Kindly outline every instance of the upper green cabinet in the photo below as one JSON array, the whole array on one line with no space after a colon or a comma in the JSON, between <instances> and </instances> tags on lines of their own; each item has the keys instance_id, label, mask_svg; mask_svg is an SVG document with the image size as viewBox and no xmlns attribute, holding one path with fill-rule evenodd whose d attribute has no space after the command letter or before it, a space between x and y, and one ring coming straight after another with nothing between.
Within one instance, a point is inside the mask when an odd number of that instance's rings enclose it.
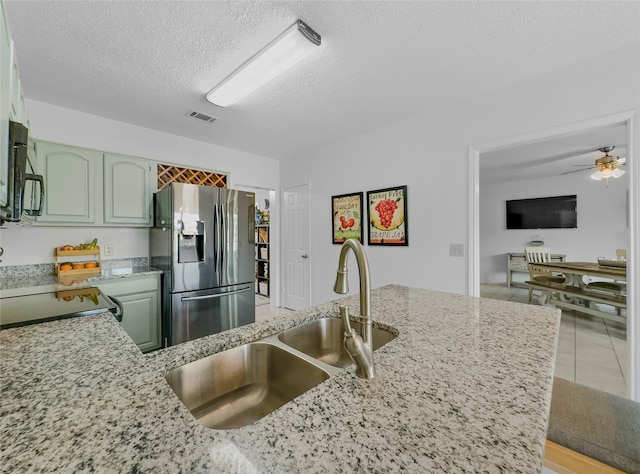
<instances>
[{"instance_id":1,"label":"upper green cabinet","mask_svg":"<svg viewBox=\"0 0 640 474\"><path fill-rule=\"evenodd\" d=\"M147 160L118 155L105 154L103 159L104 173L104 222L112 224L151 225L151 201L152 197L151 184L152 163Z\"/></svg>"},{"instance_id":2,"label":"upper green cabinet","mask_svg":"<svg viewBox=\"0 0 640 474\"><path fill-rule=\"evenodd\" d=\"M102 154L94 151L50 143L35 141L38 171L44 175L45 202L42 216L37 218L37 223L97 224L96 207L97 198L102 194L102 185L100 177Z\"/></svg>"},{"instance_id":3,"label":"upper green cabinet","mask_svg":"<svg viewBox=\"0 0 640 474\"><path fill-rule=\"evenodd\" d=\"M37 218L36 225L90 225L113 226L152 226L152 195L155 189L152 185L155 167L152 162L144 159L105 153L98 151L40 141L35 141L38 172L44 174L45 184L45 203L43 215Z\"/></svg>"},{"instance_id":4,"label":"upper green cabinet","mask_svg":"<svg viewBox=\"0 0 640 474\"><path fill-rule=\"evenodd\" d=\"M7 205L8 183L8 138L10 102L10 96L11 92L10 81L12 68L11 61L11 41L6 23L2 4L0 2L0 106L0 148L0 207Z\"/></svg>"},{"instance_id":5,"label":"upper green cabinet","mask_svg":"<svg viewBox=\"0 0 640 474\"><path fill-rule=\"evenodd\" d=\"M17 66L14 55L14 47L4 10L4 5L0 1L0 207L7 205L8 187L8 174L9 142L8 138L9 120L13 120L25 124L28 128L28 123L22 90L19 80Z\"/></svg>"}]
</instances>

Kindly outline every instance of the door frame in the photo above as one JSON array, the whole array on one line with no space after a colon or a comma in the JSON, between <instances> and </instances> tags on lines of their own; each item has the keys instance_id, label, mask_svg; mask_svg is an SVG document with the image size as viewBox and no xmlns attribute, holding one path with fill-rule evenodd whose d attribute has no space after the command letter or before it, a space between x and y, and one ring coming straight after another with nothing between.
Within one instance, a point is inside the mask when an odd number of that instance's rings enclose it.
<instances>
[{"instance_id":1,"label":"door frame","mask_svg":"<svg viewBox=\"0 0 640 474\"><path fill-rule=\"evenodd\" d=\"M287 241L287 236L285 230L285 204L284 200L287 192L292 189L307 186L309 212L311 212L311 202L312 188L311 181L307 181L309 182L286 186L281 188L281 204L283 217L280 221L280 229L282 237L280 244L280 268L283 268L279 295L283 307L285 307L285 292L287 280L286 271L285 252ZM307 277L308 284L309 304L313 306L313 299L312 290L313 286L312 279L313 272L312 270L313 258L308 258L308 273ZM307 250L310 256L312 255L312 227L311 218L307 220L308 226L307 233L308 237L307 244Z\"/></svg>"},{"instance_id":2,"label":"door frame","mask_svg":"<svg viewBox=\"0 0 640 474\"><path fill-rule=\"evenodd\" d=\"M468 295L480 297L479 187L479 165L481 153L495 151L515 146L542 141L586 130L623 123L626 124L627 131L629 187L629 206L628 210L630 243L627 257L628 265L627 286L627 314L632 316L627 318L627 339L629 343L629 360L630 378L628 395L630 399L640 402L640 322L639 318L640 304L640 133L640 113L636 108L618 113L580 122L473 145L468 147L469 172L469 237L468 246L469 250L468 265Z\"/></svg>"}]
</instances>

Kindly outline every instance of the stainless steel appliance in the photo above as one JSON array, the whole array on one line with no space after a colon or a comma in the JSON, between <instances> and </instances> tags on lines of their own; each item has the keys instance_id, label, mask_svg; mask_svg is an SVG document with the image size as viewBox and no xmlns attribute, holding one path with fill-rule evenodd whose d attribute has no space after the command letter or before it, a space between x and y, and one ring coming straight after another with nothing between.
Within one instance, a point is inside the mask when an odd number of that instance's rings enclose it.
<instances>
[{"instance_id":1,"label":"stainless steel appliance","mask_svg":"<svg viewBox=\"0 0 640 474\"><path fill-rule=\"evenodd\" d=\"M205 186L177 183L173 183L155 194L155 217L150 239L151 264L163 271L162 296L162 326L164 347L170 346L251 323L255 321L255 298L254 294L255 260L254 234L255 224L255 194L249 192Z\"/></svg>"},{"instance_id":2,"label":"stainless steel appliance","mask_svg":"<svg viewBox=\"0 0 640 474\"><path fill-rule=\"evenodd\" d=\"M115 298L106 296L96 287L74 289L10 297L0 299L0 304L2 311L0 318L0 329L6 329L74 317L84 316L111 311L118 320L122 322L122 306Z\"/></svg>"},{"instance_id":3,"label":"stainless steel appliance","mask_svg":"<svg viewBox=\"0 0 640 474\"><path fill-rule=\"evenodd\" d=\"M27 172L27 166L32 166L28 157L28 129L20 123L9 121L8 185L7 205L2 208L0 214L0 226L4 221L15 222L21 221L23 214L29 216L41 216L44 200L44 185L42 176Z\"/></svg>"}]
</instances>

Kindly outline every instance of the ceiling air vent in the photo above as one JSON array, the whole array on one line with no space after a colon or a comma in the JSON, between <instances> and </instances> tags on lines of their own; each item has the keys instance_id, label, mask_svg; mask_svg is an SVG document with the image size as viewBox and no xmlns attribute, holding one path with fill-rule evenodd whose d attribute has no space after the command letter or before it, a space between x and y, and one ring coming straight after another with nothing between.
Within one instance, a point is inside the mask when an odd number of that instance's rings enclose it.
<instances>
[{"instance_id":1,"label":"ceiling air vent","mask_svg":"<svg viewBox=\"0 0 640 474\"><path fill-rule=\"evenodd\" d=\"M218 120L214 117L200 112L194 111L193 110L187 113L188 116L198 120L203 121L208 123L212 123L216 120Z\"/></svg>"}]
</instances>

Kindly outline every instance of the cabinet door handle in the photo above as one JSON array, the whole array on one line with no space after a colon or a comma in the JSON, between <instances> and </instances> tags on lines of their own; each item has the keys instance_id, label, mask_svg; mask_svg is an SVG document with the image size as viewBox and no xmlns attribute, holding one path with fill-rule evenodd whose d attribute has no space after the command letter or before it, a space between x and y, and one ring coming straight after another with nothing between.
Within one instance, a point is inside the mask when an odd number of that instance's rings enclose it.
<instances>
[{"instance_id":1,"label":"cabinet door handle","mask_svg":"<svg viewBox=\"0 0 640 474\"><path fill-rule=\"evenodd\" d=\"M307 254L303 254L302 257L303 259L307 259L308 257L308 255Z\"/></svg>"},{"instance_id":2,"label":"cabinet door handle","mask_svg":"<svg viewBox=\"0 0 640 474\"><path fill-rule=\"evenodd\" d=\"M116 308L116 311L117 312L113 313L116 318L119 322L122 322L123 318L124 311L122 303L116 298L112 296L108 295L108 298L115 304Z\"/></svg>"}]
</instances>

